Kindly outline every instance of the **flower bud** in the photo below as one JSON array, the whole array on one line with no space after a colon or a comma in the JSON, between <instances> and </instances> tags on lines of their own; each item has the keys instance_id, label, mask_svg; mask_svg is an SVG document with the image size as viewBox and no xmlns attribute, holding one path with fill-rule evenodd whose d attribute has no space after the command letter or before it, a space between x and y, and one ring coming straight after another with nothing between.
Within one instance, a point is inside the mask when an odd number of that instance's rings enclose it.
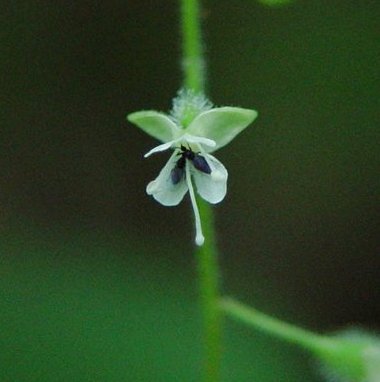
<instances>
[{"instance_id":1,"label":"flower bud","mask_svg":"<svg viewBox=\"0 0 380 382\"><path fill-rule=\"evenodd\" d=\"M325 376L327 381L342 382L380 382L380 339L377 337L361 330L355 329L350 329L329 337L325 337L325 343L321 343L314 352L320 362L322 374Z\"/></svg>"}]
</instances>

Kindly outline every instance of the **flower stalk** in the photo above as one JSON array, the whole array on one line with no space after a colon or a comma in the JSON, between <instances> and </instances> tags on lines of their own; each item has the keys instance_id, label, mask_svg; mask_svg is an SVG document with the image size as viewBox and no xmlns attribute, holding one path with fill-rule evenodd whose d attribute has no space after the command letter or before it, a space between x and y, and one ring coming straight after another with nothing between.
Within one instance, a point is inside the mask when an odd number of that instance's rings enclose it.
<instances>
[{"instance_id":1,"label":"flower stalk","mask_svg":"<svg viewBox=\"0 0 380 382\"><path fill-rule=\"evenodd\" d=\"M227 315L236 320L279 339L298 346L312 354L312 355L320 366L321 374L325 376L328 380L341 381L364 382L380 382L380 338L371 333L358 329L354 329L344 330L330 335L315 333L297 326L267 315L241 303L231 298L225 297L219 301L221 310Z\"/></svg>"},{"instance_id":2,"label":"flower stalk","mask_svg":"<svg viewBox=\"0 0 380 382\"><path fill-rule=\"evenodd\" d=\"M234 299L227 297L225 297L219 301L222 311L229 316L234 319L244 323L270 335L284 340L287 342L292 343L312 351L314 351L326 345L326 338L320 335L298 327L265 314L253 308L239 302Z\"/></svg>"}]
</instances>

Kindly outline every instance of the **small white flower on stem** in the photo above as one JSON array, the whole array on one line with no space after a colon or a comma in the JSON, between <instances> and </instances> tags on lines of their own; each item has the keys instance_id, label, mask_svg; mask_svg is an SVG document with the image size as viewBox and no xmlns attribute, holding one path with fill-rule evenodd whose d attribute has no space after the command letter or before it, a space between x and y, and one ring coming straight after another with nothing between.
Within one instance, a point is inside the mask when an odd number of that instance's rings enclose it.
<instances>
[{"instance_id":1,"label":"small white flower on stem","mask_svg":"<svg viewBox=\"0 0 380 382\"><path fill-rule=\"evenodd\" d=\"M205 200L213 204L221 202L226 196L228 172L221 162L210 154L228 143L257 117L257 111L233 107L212 108L211 103L202 96L183 90L175 100L171 116L155 111L140 111L128 115L128 120L136 125L153 137L163 142L148 152L145 157L170 149L175 150L155 180L151 181L146 188L147 193L164 206L174 206L179 204L185 195L189 191L195 219L196 233L195 243L201 246L204 242L200 217L192 181L194 181L198 194Z\"/></svg>"}]
</instances>

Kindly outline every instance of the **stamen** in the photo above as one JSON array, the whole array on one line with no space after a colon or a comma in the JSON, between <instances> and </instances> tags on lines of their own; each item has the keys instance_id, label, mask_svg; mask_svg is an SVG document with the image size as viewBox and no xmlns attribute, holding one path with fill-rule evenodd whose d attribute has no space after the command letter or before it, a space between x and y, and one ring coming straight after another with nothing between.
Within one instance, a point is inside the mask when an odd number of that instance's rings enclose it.
<instances>
[{"instance_id":1,"label":"stamen","mask_svg":"<svg viewBox=\"0 0 380 382\"><path fill-rule=\"evenodd\" d=\"M202 145L198 144L198 149L202 155L205 162L208 167L209 172L207 171L202 171L208 174L211 174L212 178L214 178L215 172L213 168L210 164L210 162L208 158L207 157L208 154L206 152L203 148Z\"/></svg>"},{"instance_id":2,"label":"stamen","mask_svg":"<svg viewBox=\"0 0 380 382\"><path fill-rule=\"evenodd\" d=\"M196 154L193 159L192 162L195 168L200 171L207 174L211 174L211 169L209 165L203 156Z\"/></svg>"},{"instance_id":3,"label":"stamen","mask_svg":"<svg viewBox=\"0 0 380 382\"><path fill-rule=\"evenodd\" d=\"M203 235L202 230L200 216L192 184L190 175L190 171L188 163L187 162L185 167L186 173L186 180L189 191L191 201L194 213L195 218L196 236L195 241L198 246L204 245L203 244L205 239Z\"/></svg>"}]
</instances>

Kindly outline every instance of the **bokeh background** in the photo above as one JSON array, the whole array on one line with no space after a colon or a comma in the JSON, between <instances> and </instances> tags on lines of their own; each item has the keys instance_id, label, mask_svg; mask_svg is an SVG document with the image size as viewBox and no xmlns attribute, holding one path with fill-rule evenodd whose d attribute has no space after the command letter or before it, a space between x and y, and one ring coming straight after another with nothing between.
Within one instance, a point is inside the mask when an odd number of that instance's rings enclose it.
<instances>
[{"instance_id":1,"label":"bokeh background","mask_svg":"<svg viewBox=\"0 0 380 382\"><path fill-rule=\"evenodd\" d=\"M1 1L0 52L1 109L0 160L0 381L199 381L201 344L191 209L187 200L176 208L164 208L144 194L146 183L154 178L168 157L164 154L143 161L143 154L158 143L124 120L127 113L143 109L169 110L172 98L181 85L178 2L165 0L107 1ZM285 7L272 8L251 0L205 0L202 13L209 73L208 93L216 105L235 105L259 110L257 121L217 155L230 171L229 191L224 203L215 207L224 291L273 315L318 331L330 331L357 324L377 330L380 326L380 262L378 250L379 202L378 112L380 43L378 28L380 6L376 1L324 0L299 0ZM275 382L320 381L309 358L299 350L228 320L225 329L224 381L246 381Z\"/></svg>"}]
</instances>

